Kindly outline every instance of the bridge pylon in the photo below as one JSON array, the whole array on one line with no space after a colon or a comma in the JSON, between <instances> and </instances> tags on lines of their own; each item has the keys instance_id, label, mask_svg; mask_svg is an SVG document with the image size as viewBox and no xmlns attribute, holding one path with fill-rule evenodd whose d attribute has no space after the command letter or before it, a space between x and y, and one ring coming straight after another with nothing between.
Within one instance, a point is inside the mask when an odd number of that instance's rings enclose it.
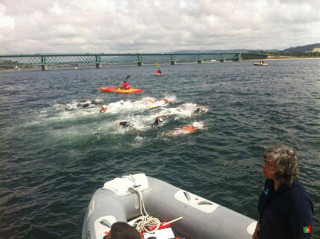
<instances>
[{"instance_id":1,"label":"bridge pylon","mask_svg":"<svg viewBox=\"0 0 320 239\"><path fill-rule=\"evenodd\" d=\"M45 56L41 56L41 69L42 71L46 71L48 68L46 64L46 57Z\"/></svg>"},{"instance_id":2,"label":"bridge pylon","mask_svg":"<svg viewBox=\"0 0 320 239\"><path fill-rule=\"evenodd\" d=\"M170 58L171 65L176 65L176 59L175 55L171 55Z\"/></svg>"}]
</instances>

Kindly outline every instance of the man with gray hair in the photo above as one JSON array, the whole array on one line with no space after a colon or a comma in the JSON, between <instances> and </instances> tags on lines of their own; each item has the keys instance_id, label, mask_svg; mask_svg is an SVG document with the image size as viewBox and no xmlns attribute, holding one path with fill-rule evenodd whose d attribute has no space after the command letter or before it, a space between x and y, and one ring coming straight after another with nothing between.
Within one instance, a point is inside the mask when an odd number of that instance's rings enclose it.
<instances>
[{"instance_id":1,"label":"man with gray hair","mask_svg":"<svg viewBox=\"0 0 320 239\"><path fill-rule=\"evenodd\" d=\"M266 149L262 156L264 160L262 165L263 171L263 175L266 179L263 192L261 194L258 204L259 217L256 229L253 235L252 239L300 239L311 238L313 227L312 223L313 205L312 200L301 183L297 180L298 176L298 159L296 153L293 148L285 145L276 145Z\"/></svg>"}]
</instances>

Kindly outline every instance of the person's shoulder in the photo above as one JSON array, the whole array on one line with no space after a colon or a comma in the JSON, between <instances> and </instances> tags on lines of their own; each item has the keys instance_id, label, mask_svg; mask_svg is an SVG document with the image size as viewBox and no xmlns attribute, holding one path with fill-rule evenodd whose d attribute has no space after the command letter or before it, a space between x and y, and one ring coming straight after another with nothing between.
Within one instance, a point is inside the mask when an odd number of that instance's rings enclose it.
<instances>
[{"instance_id":1,"label":"person's shoulder","mask_svg":"<svg viewBox=\"0 0 320 239\"><path fill-rule=\"evenodd\" d=\"M296 194L299 195L303 194L307 194L307 192L305 188L302 183L298 182L300 181L297 181L293 182L293 183L291 187L291 190L290 190L292 194Z\"/></svg>"},{"instance_id":2,"label":"person's shoulder","mask_svg":"<svg viewBox=\"0 0 320 239\"><path fill-rule=\"evenodd\" d=\"M291 188L289 191L290 191L290 195L291 199L292 200L294 204L300 204L307 201L311 203L312 203L312 200L310 196L303 185L298 181L294 181Z\"/></svg>"}]
</instances>

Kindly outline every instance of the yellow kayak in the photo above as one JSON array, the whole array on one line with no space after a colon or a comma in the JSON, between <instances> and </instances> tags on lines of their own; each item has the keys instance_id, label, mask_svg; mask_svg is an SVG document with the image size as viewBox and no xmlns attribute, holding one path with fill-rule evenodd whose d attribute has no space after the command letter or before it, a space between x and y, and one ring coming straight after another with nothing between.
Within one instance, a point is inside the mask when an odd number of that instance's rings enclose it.
<instances>
[{"instance_id":1,"label":"yellow kayak","mask_svg":"<svg viewBox=\"0 0 320 239\"><path fill-rule=\"evenodd\" d=\"M119 88L113 88L101 87L100 90L102 92L117 93L128 93L126 94L133 93L141 93L145 91L142 89L138 89L132 88L128 90L123 89Z\"/></svg>"}]
</instances>

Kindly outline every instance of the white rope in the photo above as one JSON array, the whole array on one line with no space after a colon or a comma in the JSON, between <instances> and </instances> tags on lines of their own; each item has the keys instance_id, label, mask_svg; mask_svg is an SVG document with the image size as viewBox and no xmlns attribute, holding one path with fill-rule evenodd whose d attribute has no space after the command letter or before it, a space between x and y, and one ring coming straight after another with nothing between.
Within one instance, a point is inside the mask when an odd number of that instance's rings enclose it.
<instances>
[{"instance_id":1,"label":"white rope","mask_svg":"<svg viewBox=\"0 0 320 239\"><path fill-rule=\"evenodd\" d=\"M131 187L138 195L139 199L139 203L140 213L142 216L142 220L137 223L136 229L140 232L145 231L149 233L153 233L157 231L159 228L161 223L159 219L155 217L150 216L147 212L145 206L142 194L139 188L140 186L141 185L137 185L136 181L132 175L128 175L130 176L123 176L134 182L134 186L132 187ZM152 230L149 230L148 227L153 226L155 225L157 226Z\"/></svg>"},{"instance_id":2,"label":"white rope","mask_svg":"<svg viewBox=\"0 0 320 239\"><path fill-rule=\"evenodd\" d=\"M135 223L137 223L136 228L139 232L145 231L149 233L155 233L159 228L161 224L160 220L158 218L150 216L147 212L145 206L142 194L139 188L142 185L137 185L135 178L131 175L127 176L122 176L134 182L134 186L130 188L133 190L137 193L139 200L139 204L140 212L142 219L139 221ZM184 217L180 217L178 218L173 220L165 223L163 225L171 224L172 223L182 219ZM151 226L155 228L151 230L147 228Z\"/></svg>"}]
</instances>

